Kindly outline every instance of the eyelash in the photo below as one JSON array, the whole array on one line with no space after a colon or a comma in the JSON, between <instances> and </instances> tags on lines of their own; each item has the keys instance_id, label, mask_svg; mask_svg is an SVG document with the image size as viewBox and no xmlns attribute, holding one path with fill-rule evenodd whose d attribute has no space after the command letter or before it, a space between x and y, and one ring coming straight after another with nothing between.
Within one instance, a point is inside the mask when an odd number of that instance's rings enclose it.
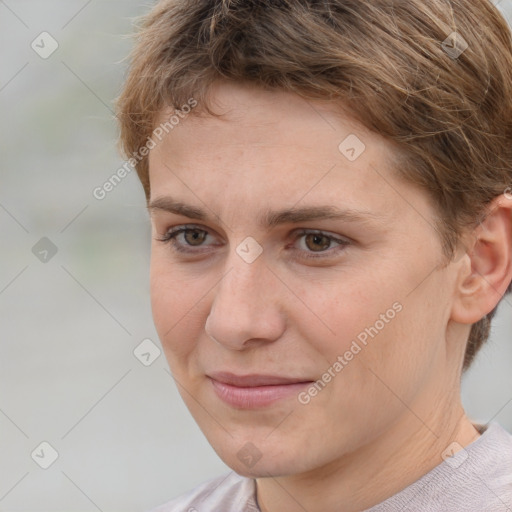
<instances>
[{"instance_id":1,"label":"eyelash","mask_svg":"<svg viewBox=\"0 0 512 512\"><path fill-rule=\"evenodd\" d=\"M175 229L171 229L165 233L165 235L156 239L156 240L169 245L176 251L187 254L199 254L199 251L185 249L176 242L176 237L181 234L186 232L195 230L204 232L210 234L207 230L198 226L188 225L186 226L180 226ZM339 244L335 252L338 252L344 249L344 247L350 245L350 241L345 239L340 239L319 230L312 230L302 229L294 235L294 242L304 236L312 234L316 234L327 237L331 241ZM293 249L296 251L303 252L306 259L316 259L332 257L333 252L330 248L323 251L319 251L318 253L304 251L299 249Z\"/></svg>"}]
</instances>

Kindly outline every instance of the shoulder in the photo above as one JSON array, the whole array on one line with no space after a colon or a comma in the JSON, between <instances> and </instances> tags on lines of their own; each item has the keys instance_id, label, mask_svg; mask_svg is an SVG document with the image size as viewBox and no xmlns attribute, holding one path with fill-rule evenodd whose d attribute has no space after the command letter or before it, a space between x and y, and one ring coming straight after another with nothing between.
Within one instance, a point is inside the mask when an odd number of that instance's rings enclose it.
<instances>
[{"instance_id":1,"label":"shoulder","mask_svg":"<svg viewBox=\"0 0 512 512\"><path fill-rule=\"evenodd\" d=\"M255 499L255 484L253 479L243 477L233 472L231 472L211 479L199 485L190 491L182 495L147 512L202 512L214 510L221 510L224 512L259 512Z\"/></svg>"},{"instance_id":2,"label":"shoulder","mask_svg":"<svg viewBox=\"0 0 512 512\"><path fill-rule=\"evenodd\" d=\"M478 439L450 457L447 456L443 462L410 486L387 500L369 510L373 512L388 512L398 510L408 511L455 512L462 510L469 512L479 512L483 511L506 512L512 510L512 435L497 423L491 423Z\"/></svg>"}]
</instances>

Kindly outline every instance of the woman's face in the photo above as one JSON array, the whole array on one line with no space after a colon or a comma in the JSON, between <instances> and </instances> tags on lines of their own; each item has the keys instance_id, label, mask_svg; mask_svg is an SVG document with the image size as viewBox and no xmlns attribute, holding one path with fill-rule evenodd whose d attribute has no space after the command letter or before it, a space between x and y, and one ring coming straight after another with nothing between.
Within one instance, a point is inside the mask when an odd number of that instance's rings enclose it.
<instances>
[{"instance_id":1,"label":"woman's face","mask_svg":"<svg viewBox=\"0 0 512 512\"><path fill-rule=\"evenodd\" d=\"M222 118L192 114L181 120L150 153L151 212L153 229L151 268L151 291L154 320L171 370L187 407L220 457L238 473L254 476L294 474L325 466L355 451L368 449L392 427L421 428L421 421L435 410L448 375L453 381L450 352L446 342L455 278L454 264L443 267L440 242L434 227L434 210L425 193L393 176L390 160L394 148L382 138L330 109L326 103L307 101L286 92L266 92L249 86L218 83L211 93ZM186 226L187 232L169 233Z\"/></svg>"}]
</instances>

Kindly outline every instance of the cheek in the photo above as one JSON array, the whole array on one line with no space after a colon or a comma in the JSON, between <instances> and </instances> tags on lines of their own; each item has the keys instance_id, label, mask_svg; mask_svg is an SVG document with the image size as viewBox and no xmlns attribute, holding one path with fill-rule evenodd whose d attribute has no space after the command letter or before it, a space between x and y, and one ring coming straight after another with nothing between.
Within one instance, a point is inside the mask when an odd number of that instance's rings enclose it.
<instances>
[{"instance_id":1,"label":"cheek","mask_svg":"<svg viewBox=\"0 0 512 512\"><path fill-rule=\"evenodd\" d=\"M363 422L370 421L373 415L394 407L400 409L401 404L382 382L384 382L392 389L401 389L406 396L414 395L436 357L436 347L429 343L430 328L425 321L433 314L429 308L425 308L425 295L407 296L403 279L391 279L386 275L368 272L364 275L355 272L350 275L345 274L334 282L327 283L311 294L311 288L302 290L302 300L318 313L320 320L310 315L296 320L301 327L301 336L318 355L316 368L320 378L327 380L329 389L317 403L333 401L342 405L341 410L351 410ZM363 411L359 407L362 402L367 404Z\"/></svg>"},{"instance_id":2,"label":"cheek","mask_svg":"<svg viewBox=\"0 0 512 512\"><path fill-rule=\"evenodd\" d=\"M386 332L391 330L393 324L400 321L402 306L398 300L399 294L386 282L387 288L379 288L374 284L378 281L371 275L348 275L344 274L328 281L312 292L312 288L305 287L299 292L303 302L309 308L305 315L303 307L295 313L298 325L302 325L302 334L305 340L314 345L315 349L334 363L338 355L342 355L350 349L356 354L363 354L364 348L369 346L370 342L386 336Z\"/></svg>"},{"instance_id":3,"label":"cheek","mask_svg":"<svg viewBox=\"0 0 512 512\"><path fill-rule=\"evenodd\" d=\"M194 350L195 342L201 333L201 325L199 321L201 298L204 294L204 288L199 280L187 279L177 267L172 267L167 259L158 255L152 255L150 271L150 286L151 304L154 323L168 361L172 370L174 362L185 358Z\"/></svg>"},{"instance_id":4,"label":"cheek","mask_svg":"<svg viewBox=\"0 0 512 512\"><path fill-rule=\"evenodd\" d=\"M351 323L352 329L337 347L347 350L343 355L345 359L351 358L335 380L334 392L336 396L335 401L348 408L352 407L354 416L361 424L374 421L378 416L384 422L404 411L403 403L412 403L417 395L428 386L443 359L444 339L444 299L440 296L438 303L428 304L428 294L419 293L408 297L392 295L389 302L373 303L371 309L361 310L360 314L366 319L365 325ZM364 410L353 406L365 403Z\"/></svg>"}]
</instances>

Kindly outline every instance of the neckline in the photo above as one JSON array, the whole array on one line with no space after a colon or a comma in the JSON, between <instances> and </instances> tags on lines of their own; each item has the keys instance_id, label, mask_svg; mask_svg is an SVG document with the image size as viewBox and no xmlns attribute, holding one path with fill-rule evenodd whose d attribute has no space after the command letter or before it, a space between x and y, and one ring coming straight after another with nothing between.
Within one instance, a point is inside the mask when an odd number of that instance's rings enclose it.
<instances>
[{"instance_id":1,"label":"neckline","mask_svg":"<svg viewBox=\"0 0 512 512\"><path fill-rule=\"evenodd\" d=\"M479 432L480 436L476 439L464 447L465 451L466 450L477 443L482 439L488 437L485 435L495 428L495 424L493 423L481 424L472 422L473 427ZM263 512L258 501L257 492L257 483L255 478L252 478L252 485L253 489L252 496L254 506L256 507L255 512ZM410 487L414 485L420 480L430 474L435 472L444 463L440 463L439 465L435 467L431 470L420 477L417 481L402 489L399 493ZM393 497L387 498L389 499Z\"/></svg>"}]
</instances>

